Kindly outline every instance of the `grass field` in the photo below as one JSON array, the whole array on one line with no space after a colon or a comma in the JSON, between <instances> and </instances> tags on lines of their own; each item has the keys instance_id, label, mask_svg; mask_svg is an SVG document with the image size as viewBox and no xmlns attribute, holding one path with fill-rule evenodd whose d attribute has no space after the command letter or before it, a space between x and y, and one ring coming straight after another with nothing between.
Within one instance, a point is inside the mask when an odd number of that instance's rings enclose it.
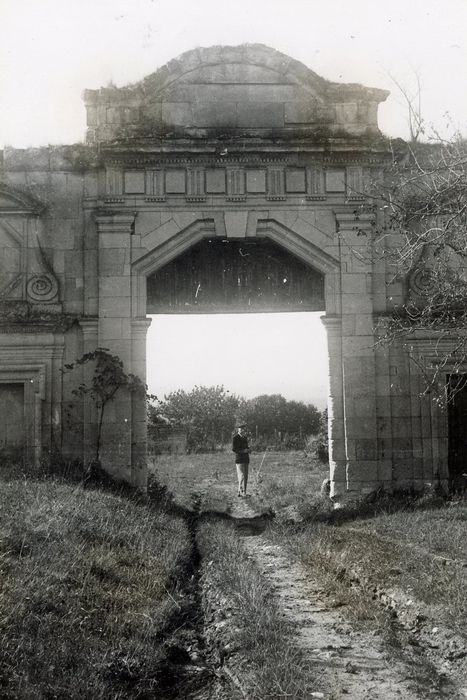
<instances>
[{"instance_id":1,"label":"grass field","mask_svg":"<svg viewBox=\"0 0 467 700\"><path fill-rule=\"evenodd\" d=\"M419 603L423 605L423 616L429 615L434 624L442 624L465 636L467 628L467 588L465 538L460 544L457 538L461 525L467 521L467 506L454 508L427 509L422 514L416 511L402 511L390 515L382 514L338 526L316 522L308 523L292 535L282 529L278 534L279 540L297 554L307 566L315 572L319 567L341 586L346 595L350 592L349 582L355 580L365 584L368 591L383 590L404 601L410 601L415 612ZM353 592L359 594L352 600L346 601L364 621L371 611L356 588ZM441 552L456 555L457 563L448 565L438 556ZM451 546L444 548L443 543L452 525L453 533ZM419 548L412 544L421 541L427 548ZM431 529L430 538L426 538L426 528ZM383 530L384 537L378 535Z\"/></svg>"},{"instance_id":2,"label":"grass field","mask_svg":"<svg viewBox=\"0 0 467 700\"><path fill-rule=\"evenodd\" d=\"M181 606L177 580L185 578L191 555L191 540L183 520L156 512L144 504L113 494L49 480L39 481L14 479L0 482L0 695L4 698L108 698L156 697L165 662L163 643L175 614L179 617Z\"/></svg>"},{"instance_id":3,"label":"grass field","mask_svg":"<svg viewBox=\"0 0 467 700\"><path fill-rule=\"evenodd\" d=\"M154 457L151 463L151 473L173 493L178 502L189 505L193 493L202 494L207 507L224 511L228 508L228 499L237 495L237 482L233 452L221 452L212 454L162 455ZM319 494L322 481L327 476L328 468L307 456L303 451L289 452L269 452L263 453L255 453L251 455L250 462L248 492L259 502L266 507L278 508L293 504L307 504Z\"/></svg>"},{"instance_id":4,"label":"grass field","mask_svg":"<svg viewBox=\"0 0 467 700\"><path fill-rule=\"evenodd\" d=\"M39 480L18 476L12 467L0 482L0 692L1 698L98 698L167 697L163 688L171 662L167 655L177 642L191 612L187 593L194 563L193 542L185 520L166 513L159 502L155 507L126 496L50 478ZM203 499L204 510L227 513L230 501L236 494L236 477L232 454L161 457L156 462L157 478L173 491L176 502L194 511ZM251 489L259 499L267 490L292 479L299 494L312 487L315 478L301 454L266 454L260 478L256 478L263 455L253 455ZM277 612L262 603L271 595L256 573L245 565L245 578L237 583L251 588L251 604L259 614L248 623L262 625L277 642L268 667L271 671L268 681L294 685L287 662L279 672L280 640L285 640L286 630ZM232 573L232 563L239 562L238 543L230 528L218 523L202 526L202 548L217 564L218 570L208 569L221 586L228 583L234 597L236 585ZM262 659L270 647L266 638L256 649L257 677L267 671ZM170 507L173 496L159 489ZM242 634L248 636L250 627L245 622Z\"/></svg>"}]
</instances>

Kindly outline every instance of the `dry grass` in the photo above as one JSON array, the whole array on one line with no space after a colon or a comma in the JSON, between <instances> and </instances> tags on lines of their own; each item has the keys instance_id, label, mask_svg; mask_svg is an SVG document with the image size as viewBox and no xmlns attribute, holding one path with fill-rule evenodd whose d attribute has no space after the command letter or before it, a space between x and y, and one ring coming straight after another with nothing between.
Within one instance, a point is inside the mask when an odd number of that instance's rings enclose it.
<instances>
[{"instance_id":1,"label":"dry grass","mask_svg":"<svg viewBox=\"0 0 467 700\"><path fill-rule=\"evenodd\" d=\"M278 700L282 698L302 699L308 697L307 690L311 687L312 675L303 657L294 645L292 636L293 628L283 617L270 588L253 563L247 556L240 540L226 523L208 522L199 527L198 538L200 551L204 561L202 579L207 617L213 609L221 620L217 627L217 643L223 642L227 656L232 655L235 671L249 700Z\"/></svg>"},{"instance_id":2,"label":"dry grass","mask_svg":"<svg viewBox=\"0 0 467 700\"><path fill-rule=\"evenodd\" d=\"M416 500L395 511L397 503L392 505L394 512L379 512L376 503L372 514L359 519L355 511L349 521L345 522L345 514L338 513L341 524L332 524L333 515L320 513L318 519L308 523L298 531L292 533L285 528L276 528L275 536L302 558L303 562L327 580L328 587L339 600L346 603L354 620L367 620L368 616L380 619L375 606L367 605L362 599L360 586L351 586L351 581L364 584L367 590L379 589L422 605L430 618L464 635L467 628L467 577L462 562L467 562L466 551L465 524L467 517L467 506L462 503L440 505L436 507L422 506ZM443 557L455 559L459 564L445 563Z\"/></svg>"},{"instance_id":3,"label":"dry grass","mask_svg":"<svg viewBox=\"0 0 467 700\"><path fill-rule=\"evenodd\" d=\"M14 480L0 484L0 694L2 698L127 698L157 692L162 656L161 640L174 614L180 612L176 581L185 569L191 553L190 540L183 521L154 512L145 505L102 491L86 490L50 480L41 482Z\"/></svg>"},{"instance_id":4,"label":"dry grass","mask_svg":"<svg viewBox=\"0 0 467 700\"><path fill-rule=\"evenodd\" d=\"M320 496L320 490L323 480L328 477L329 467L310 457L303 452L290 452L288 453L266 453L262 469L257 480L256 496L261 503L274 511L290 506L295 506L302 516L306 517L311 513L318 502L323 508L323 502Z\"/></svg>"},{"instance_id":5,"label":"dry grass","mask_svg":"<svg viewBox=\"0 0 467 700\"><path fill-rule=\"evenodd\" d=\"M422 509L420 504L415 509L403 510L393 513L382 513L368 521L364 520L355 522L354 527L364 528L368 531L386 538L397 540L406 545L423 549L434 554L463 561L467 564L467 501L454 502L448 501L435 508L429 506Z\"/></svg>"}]
</instances>

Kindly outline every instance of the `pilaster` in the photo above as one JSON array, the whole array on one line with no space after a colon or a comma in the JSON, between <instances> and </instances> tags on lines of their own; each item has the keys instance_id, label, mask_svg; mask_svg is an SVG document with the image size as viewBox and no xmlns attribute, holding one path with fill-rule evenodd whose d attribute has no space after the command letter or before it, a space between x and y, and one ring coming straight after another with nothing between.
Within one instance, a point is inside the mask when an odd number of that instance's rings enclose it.
<instances>
[{"instance_id":1,"label":"pilaster","mask_svg":"<svg viewBox=\"0 0 467 700\"><path fill-rule=\"evenodd\" d=\"M378 465L377 438L375 340L374 336L372 286L372 242L373 216L369 214L356 214L353 210L336 211L339 237L341 268L342 320L342 370L346 465L346 487L348 493L363 494L375 490L381 484Z\"/></svg>"},{"instance_id":2,"label":"pilaster","mask_svg":"<svg viewBox=\"0 0 467 700\"><path fill-rule=\"evenodd\" d=\"M146 467L147 435L147 421L146 398L139 395L132 395L132 429L131 452L131 481L134 486L145 489L147 480ZM132 372L138 376L145 385L146 383L146 338L148 329L152 320L148 318L134 319L131 324L132 334Z\"/></svg>"},{"instance_id":3,"label":"pilaster","mask_svg":"<svg viewBox=\"0 0 467 700\"><path fill-rule=\"evenodd\" d=\"M330 493L331 498L338 499L345 495L347 488L347 468L345 437L344 416L343 387L342 346L342 323L339 317L321 317L327 333L327 339L329 368L328 423L330 477L331 484Z\"/></svg>"},{"instance_id":4,"label":"pilaster","mask_svg":"<svg viewBox=\"0 0 467 700\"><path fill-rule=\"evenodd\" d=\"M83 401L83 457L85 464L95 460L95 455L97 435L97 412L94 402L86 395ZM80 324L83 340L83 354L89 353L95 351L98 346L98 318L91 318L81 319ZM88 386L91 384L94 368L88 363L83 366L83 383Z\"/></svg>"},{"instance_id":5,"label":"pilaster","mask_svg":"<svg viewBox=\"0 0 467 700\"><path fill-rule=\"evenodd\" d=\"M131 371L132 364L131 291L131 239L134 229L135 214L114 212L97 216L99 269L98 336L98 347L107 349L111 354L116 355L122 360L126 372ZM132 402L125 391L118 391L114 399L107 407L104 417L101 445L101 461L104 469L118 478L131 482L132 436Z\"/></svg>"}]
</instances>

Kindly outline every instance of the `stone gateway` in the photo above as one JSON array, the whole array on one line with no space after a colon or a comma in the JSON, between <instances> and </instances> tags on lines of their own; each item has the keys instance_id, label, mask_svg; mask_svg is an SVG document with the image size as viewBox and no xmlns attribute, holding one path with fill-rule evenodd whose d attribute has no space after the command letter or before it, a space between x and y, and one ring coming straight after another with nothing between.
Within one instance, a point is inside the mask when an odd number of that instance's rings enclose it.
<instances>
[{"instance_id":1,"label":"stone gateway","mask_svg":"<svg viewBox=\"0 0 467 700\"><path fill-rule=\"evenodd\" d=\"M73 388L89 378L90 368L64 374L64 365L97 348L106 348L144 381L146 368L145 343L149 313L191 311L321 310L328 336L330 472L332 498L368 493L380 487L419 487L436 479L448 482L448 413L421 395L421 375L404 347L375 345L375 322L406 298L407 282L393 279L384 262L371 255L373 233L380 212L366 206L365 186L383 170L390 150L377 125L378 104L388 96L383 90L326 81L302 64L262 44L194 49L134 85L84 91L88 130L85 144L22 150L4 148L0 170L0 394L2 447L35 462L55 448L68 458L93 459L97 418L91 401L74 397ZM146 481L146 429L144 400L120 393L105 415L101 463L110 474L144 488Z\"/></svg>"}]
</instances>

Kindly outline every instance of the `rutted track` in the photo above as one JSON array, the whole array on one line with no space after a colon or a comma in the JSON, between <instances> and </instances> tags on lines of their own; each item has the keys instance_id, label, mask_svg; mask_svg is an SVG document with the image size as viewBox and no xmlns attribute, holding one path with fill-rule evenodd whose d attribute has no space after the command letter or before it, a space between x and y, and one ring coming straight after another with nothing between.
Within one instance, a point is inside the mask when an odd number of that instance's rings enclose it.
<instances>
[{"instance_id":1,"label":"rutted track","mask_svg":"<svg viewBox=\"0 0 467 700\"><path fill-rule=\"evenodd\" d=\"M268 539L264 533L270 515L255 511L249 499L239 499L215 478L201 481L191 498L189 509L185 510L193 538L195 566L196 607L198 612L197 633L201 639L194 655L200 654L200 664L204 669L205 684L201 687L187 687L174 697L204 700L234 700L251 697L242 685L241 660L242 649L229 649L229 634L236 619L222 608L226 602L222 591L206 590L206 581L199 573L207 563L200 562L197 546L197 530L201 522L227 520L237 533L252 562L265 578L281 608L284 617L294 624L296 645L315 671L316 682L303 696L303 700L319 697L332 700L345 697L354 700L425 700L429 698L466 698L467 694L453 686L423 653L423 649L407 649L402 645L397 653L376 633L355 630L329 598L319 578L292 558L290 554ZM190 669L184 669L185 678L189 681ZM262 700L262 695L255 694L255 700ZM249 666L246 658L243 667Z\"/></svg>"},{"instance_id":2,"label":"rutted track","mask_svg":"<svg viewBox=\"0 0 467 700\"><path fill-rule=\"evenodd\" d=\"M163 638L165 661L161 666L158 681L159 687L158 700L237 700L243 697L235 686L235 682L222 667L213 647L206 643L206 622L200 581L201 563L197 540L197 531L200 518L200 496L196 493L192 494L189 508L177 504L165 487L155 484L151 499L155 507L167 509L185 520L191 537L191 558L188 569L180 573L180 579L174 583L174 590L166 592L177 604L177 609L169 625L164 631Z\"/></svg>"},{"instance_id":3,"label":"rutted track","mask_svg":"<svg viewBox=\"0 0 467 700\"><path fill-rule=\"evenodd\" d=\"M440 698L465 698L435 670L421 652L418 656L412 649L405 655L403 650L397 656L389 650L384 640L375 634L356 631L345 619L341 612L333 606L318 579L314 580L306 570L278 545L270 542L261 534L267 522L267 517L251 508L248 500L229 499L230 518L252 560L267 580L280 603L283 615L293 623L296 631L296 645L305 653L319 680L319 687L314 687L306 697L321 697L331 699L349 697L356 700L424 700L429 697Z\"/></svg>"}]
</instances>

